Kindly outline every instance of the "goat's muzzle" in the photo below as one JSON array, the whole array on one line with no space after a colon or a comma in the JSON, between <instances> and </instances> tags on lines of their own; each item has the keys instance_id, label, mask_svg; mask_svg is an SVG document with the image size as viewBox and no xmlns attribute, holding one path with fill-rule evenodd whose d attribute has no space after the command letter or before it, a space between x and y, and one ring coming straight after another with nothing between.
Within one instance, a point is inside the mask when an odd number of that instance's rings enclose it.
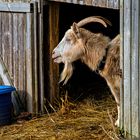
<instances>
[{"instance_id":1,"label":"goat's muzzle","mask_svg":"<svg viewBox=\"0 0 140 140\"><path fill-rule=\"evenodd\" d=\"M61 55L59 54L61 53L56 53L54 50L52 53L52 58L55 63L61 63L62 59Z\"/></svg>"}]
</instances>

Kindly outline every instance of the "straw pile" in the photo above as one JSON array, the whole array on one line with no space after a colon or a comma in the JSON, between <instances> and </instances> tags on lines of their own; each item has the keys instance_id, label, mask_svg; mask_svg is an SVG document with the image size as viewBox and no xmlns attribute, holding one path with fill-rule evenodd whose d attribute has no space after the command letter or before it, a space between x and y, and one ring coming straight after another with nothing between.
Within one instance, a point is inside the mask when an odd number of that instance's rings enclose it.
<instances>
[{"instance_id":1,"label":"straw pile","mask_svg":"<svg viewBox=\"0 0 140 140\"><path fill-rule=\"evenodd\" d=\"M61 99L62 102L60 110L51 114L47 114L38 118L33 118L33 119L29 121L25 121L7 126L0 127L0 140L119 140L118 133L118 131L114 124L116 117L116 111L117 113L115 101L112 96L108 96L101 100L96 101L93 99L85 99L82 101L78 103L73 103L69 101L68 100L67 96Z\"/></svg>"}]
</instances>

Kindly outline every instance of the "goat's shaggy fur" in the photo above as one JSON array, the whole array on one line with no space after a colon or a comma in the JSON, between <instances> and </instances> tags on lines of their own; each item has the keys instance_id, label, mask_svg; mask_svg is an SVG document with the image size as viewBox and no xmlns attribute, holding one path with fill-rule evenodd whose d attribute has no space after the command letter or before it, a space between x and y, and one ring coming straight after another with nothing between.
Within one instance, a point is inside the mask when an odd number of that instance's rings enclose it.
<instances>
[{"instance_id":1,"label":"goat's shaggy fur","mask_svg":"<svg viewBox=\"0 0 140 140\"><path fill-rule=\"evenodd\" d=\"M108 85L109 86L118 106L118 119L115 125L119 125L120 110L119 105L120 107L120 82L121 78L120 61L120 36L118 35L112 40L108 37L100 33L93 33L85 29L81 28L78 27L76 23L74 23L72 27L65 34L65 35L62 40L54 50L52 58L53 57L55 62L60 63L64 63L65 65L64 69L61 75L61 79L60 82L64 80L64 84L67 84L66 83L71 76L73 72L72 62L73 62L79 59L84 63L91 69L94 71L98 71L101 76L105 79ZM106 58L102 69L100 69L100 64L103 60L104 56Z\"/></svg>"}]
</instances>

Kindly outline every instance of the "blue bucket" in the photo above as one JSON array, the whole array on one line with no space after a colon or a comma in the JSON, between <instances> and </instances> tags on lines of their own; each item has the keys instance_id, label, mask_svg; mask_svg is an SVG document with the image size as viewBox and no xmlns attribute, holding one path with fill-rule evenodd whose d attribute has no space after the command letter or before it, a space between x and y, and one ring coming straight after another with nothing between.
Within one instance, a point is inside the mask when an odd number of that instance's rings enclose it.
<instances>
[{"instance_id":1,"label":"blue bucket","mask_svg":"<svg viewBox=\"0 0 140 140\"><path fill-rule=\"evenodd\" d=\"M1 86L0 87L0 125L4 125L12 123L11 122L12 118L11 114L12 116L12 106L11 95L12 91L13 91L17 90L13 87L11 86L7 86L3 85Z\"/></svg>"}]
</instances>

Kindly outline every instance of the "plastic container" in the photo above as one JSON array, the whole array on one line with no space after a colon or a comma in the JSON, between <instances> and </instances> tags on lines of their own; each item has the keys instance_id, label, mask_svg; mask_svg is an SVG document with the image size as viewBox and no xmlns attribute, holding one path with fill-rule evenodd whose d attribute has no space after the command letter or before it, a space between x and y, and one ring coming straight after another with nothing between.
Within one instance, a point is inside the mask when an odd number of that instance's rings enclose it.
<instances>
[{"instance_id":1,"label":"plastic container","mask_svg":"<svg viewBox=\"0 0 140 140\"><path fill-rule=\"evenodd\" d=\"M1 86L0 87L0 125L4 125L12 123L11 122L12 118L11 114L12 116L12 106L11 95L12 91L13 91L17 90L13 87L11 86L7 86L3 85Z\"/></svg>"}]
</instances>

